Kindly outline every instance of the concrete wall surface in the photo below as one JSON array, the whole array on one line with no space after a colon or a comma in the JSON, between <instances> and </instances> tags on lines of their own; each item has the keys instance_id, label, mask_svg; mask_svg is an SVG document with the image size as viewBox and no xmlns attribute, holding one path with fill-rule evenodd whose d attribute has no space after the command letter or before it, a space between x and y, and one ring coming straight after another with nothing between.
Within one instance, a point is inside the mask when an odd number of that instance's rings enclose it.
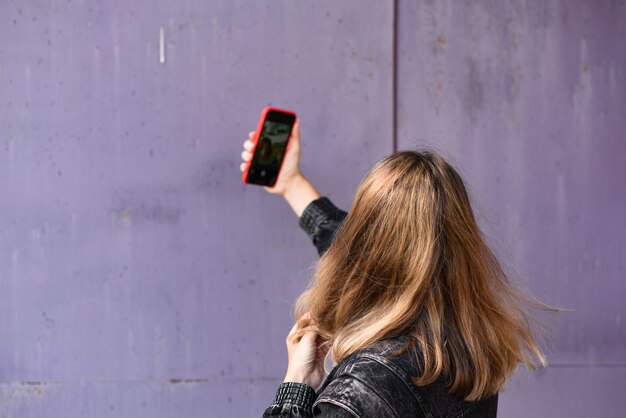
<instances>
[{"instance_id":1,"label":"concrete wall surface","mask_svg":"<svg viewBox=\"0 0 626 418\"><path fill-rule=\"evenodd\" d=\"M488 1L460 3L451 1L429 3L408 1L399 2L397 134L400 149L428 144L446 154L460 169L474 195L476 212L486 232L517 279L539 299L567 310L546 319L548 368L532 375L521 369L500 397L499 414L506 417L624 417L626 409L626 328L625 279L626 223L626 16L626 2L604 1Z\"/></svg>"},{"instance_id":2,"label":"concrete wall surface","mask_svg":"<svg viewBox=\"0 0 626 418\"><path fill-rule=\"evenodd\" d=\"M548 326L547 352L550 366L534 375L520 369L500 396L499 417L623 417L626 410L625 273L626 219L626 2L621 0L479 1L344 1L232 1L7 1L0 1L0 319L0 418L85 417L258 417L271 400L286 370L284 339L292 324L291 303L308 284L317 255L286 204L255 187L243 187L238 167L242 141L255 126L261 108L269 104L296 110L302 119L303 170L320 190L346 209L361 178L377 160L395 150L429 146L448 156L466 178L483 229L513 275L538 298L569 310L542 317Z\"/></svg>"}]
</instances>

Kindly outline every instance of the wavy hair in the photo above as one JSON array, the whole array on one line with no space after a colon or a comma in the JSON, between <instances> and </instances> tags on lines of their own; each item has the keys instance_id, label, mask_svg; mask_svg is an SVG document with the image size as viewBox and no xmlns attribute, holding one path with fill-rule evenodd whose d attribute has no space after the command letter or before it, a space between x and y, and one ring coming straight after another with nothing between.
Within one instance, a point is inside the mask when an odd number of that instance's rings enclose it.
<instances>
[{"instance_id":1,"label":"wavy hair","mask_svg":"<svg viewBox=\"0 0 626 418\"><path fill-rule=\"evenodd\" d=\"M464 184L458 172L440 156L432 152L405 151L393 154L383 159L368 173L356 193L351 210L329 248L318 263L311 285L297 300L294 308L296 318L309 311L317 324L319 337L329 343L331 356L335 362L382 339L409 334L409 343L403 350L416 346L423 366L422 374L413 378L414 385L425 385L444 377L449 392L466 400L477 400L497 393L520 362L536 369L536 361L545 366L546 360L533 335L527 307L533 301L510 283L497 259L484 240L476 222Z\"/></svg>"}]
</instances>

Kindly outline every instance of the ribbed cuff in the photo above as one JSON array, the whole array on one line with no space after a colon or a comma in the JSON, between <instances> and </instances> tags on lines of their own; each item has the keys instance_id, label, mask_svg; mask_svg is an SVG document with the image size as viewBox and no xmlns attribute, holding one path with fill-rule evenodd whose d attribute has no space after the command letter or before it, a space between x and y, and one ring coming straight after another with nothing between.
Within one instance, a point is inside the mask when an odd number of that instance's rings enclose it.
<instances>
[{"instance_id":1,"label":"ribbed cuff","mask_svg":"<svg viewBox=\"0 0 626 418\"><path fill-rule=\"evenodd\" d=\"M339 212L342 212L326 197L320 197L310 203L304 210L299 220L299 226L310 236L316 232L316 228L320 225L321 220L324 220L331 216L337 217Z\"/></svg>"},{"instance_id":2,"label":"ribbed cuff","mask_svg":"<svg viewBox=\"0 0 626 418\"><path fill-rule=\"evenodd\" d=\"M307 384L294 382L285 382L280 384L275 398L272 404L275 405L280 405L287 403L301 407L305 409L311 408L316 397L316 394L313 388Z\"/></svg>"}]
</instances>

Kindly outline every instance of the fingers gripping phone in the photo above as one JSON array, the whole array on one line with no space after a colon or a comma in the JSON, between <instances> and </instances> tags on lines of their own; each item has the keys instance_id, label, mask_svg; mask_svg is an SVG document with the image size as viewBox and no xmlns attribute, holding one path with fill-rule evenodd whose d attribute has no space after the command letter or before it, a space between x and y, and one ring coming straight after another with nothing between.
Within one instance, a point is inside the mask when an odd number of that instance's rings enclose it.
<instances>
[{"instance_id":1,"label":"fingers gripping phone","mask_svg":"<svg viewBox=\"0 0 626 418\"><path fill-rule=\"evenodd\" d=\"M253 155L250 163L243 174L243 182L247 184L253 184L271 187L275 185L281 167L284 159L288 142L296 120L296 116L293 112L270 107L266 107L263 111L253 139L255 146Z\"/></svg>"}]
</instances>

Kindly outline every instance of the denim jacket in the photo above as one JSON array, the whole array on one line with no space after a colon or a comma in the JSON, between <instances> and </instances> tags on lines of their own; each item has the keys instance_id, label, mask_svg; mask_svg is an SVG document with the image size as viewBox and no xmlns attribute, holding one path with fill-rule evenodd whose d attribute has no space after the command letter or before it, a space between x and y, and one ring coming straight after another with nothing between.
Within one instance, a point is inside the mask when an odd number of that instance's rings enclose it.
<instances>
[{"instance_id":1,"label":"denim jacket","mask_svg":"<svg viewBox=\"0 0 626 418\"><path fill-rule=\"evenodd\" d=\"M421 357L415 346L400 355L395 355L408 343L408 335L401 335L379 341L371 346L354 352L334 367L317 391L305 384L292 382L281 383L275 398L262 417L304 417L346 418L353 417L399 417L442 417L487 418L496 417L498 395L473 402L467 402L448 393L443 377L428 385L417 387L410 379L421 374L422 366ZM309 204L298 222L312 240L320 255L329 247L334 235L347 215L332 204L328 198L322 197Z\"/></svg>"}]
</instances>

